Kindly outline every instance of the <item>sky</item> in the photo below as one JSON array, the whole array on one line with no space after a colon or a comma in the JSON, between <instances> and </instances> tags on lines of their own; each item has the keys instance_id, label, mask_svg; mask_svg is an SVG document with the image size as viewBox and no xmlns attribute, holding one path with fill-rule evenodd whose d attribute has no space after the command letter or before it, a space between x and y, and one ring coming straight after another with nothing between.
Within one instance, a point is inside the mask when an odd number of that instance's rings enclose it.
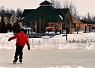
<instances>
[{"instance_id":1,"label":"sky","mask_svg":"<svg viewBox=\"0 0 95 68\"><path fill-rule=\"evenodd\" d=\"M12 9L16 10L18 8L23 9L21 10L28 9L35 9L40 6L39 5L39 4L44 1L46 0L43 0L0 0L0 7L3 6L4 6L4 9ZM83 16L87 15L88 11L90 14L90 16L94 16L95 15L94 11L95 13L95 0L67 0L73 2L76 8L77 8L78 14L79 15L83 15ZM57 0L59 1L63 4L65 0ZM51 1L49 0L47 0L47 1Z\"/></svg>"}]
</instances>

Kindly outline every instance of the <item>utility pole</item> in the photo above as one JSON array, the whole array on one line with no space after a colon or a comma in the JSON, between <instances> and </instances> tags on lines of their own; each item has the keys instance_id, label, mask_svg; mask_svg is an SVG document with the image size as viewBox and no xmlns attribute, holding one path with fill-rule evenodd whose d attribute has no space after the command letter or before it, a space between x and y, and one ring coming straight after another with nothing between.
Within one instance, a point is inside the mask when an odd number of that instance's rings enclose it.
<instances>
[{"instance_id":1,"label":"utility pole","mask_svg":"<svg viewBox=\"0 0 95 68\"><path fill-rule=\"evenodd\" d=\"M66 25L66 42L67 40L67 23Z\"/></svg>"},{"instance_id":2,"label":"utility pole","mask_svg":"<svg viewBox=\"0 0 95 68\"><path fill-rule=\"evenodd\" d=\"M79 30L77 25L77 33L78 35L78 30Z\"/></svg>"}]
</instances>

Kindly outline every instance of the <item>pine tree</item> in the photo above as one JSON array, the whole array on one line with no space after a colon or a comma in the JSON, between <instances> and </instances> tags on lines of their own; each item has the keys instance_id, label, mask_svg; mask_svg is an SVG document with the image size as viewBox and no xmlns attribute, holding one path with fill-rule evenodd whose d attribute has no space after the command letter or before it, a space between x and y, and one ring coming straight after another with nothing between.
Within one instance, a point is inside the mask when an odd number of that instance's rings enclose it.
<instances>
[{"instance_id":1,"label":"pine tree","mask_svg":"<svg viewBox=\"0 0 95 68\"><path fill-rule=\"evenodd\" d=\"M0 34L1 32L1 22L0 24Z\"/></svg>"},{"instance_id":2,"label":"pine tree","mask_svg":"<svg viewBox=\"0 0 95 68\"><path fill-rule=\"evenodd\" d=\"M7 27L4 21L4 17L5 16L1 15L1 21L0 30L1 28L0 32L3 33L7 33Z\"/></svg>"},{"instance_id":3,"label":"pine tree","mask_svg":"<svg viewBox=\"0 0 95 68\"><path fill-rule=\"evenodd\" d=\"M7 25L8 31L12 32L12 26L9 22Z\"/></svg>"},{"instance_id":4,"label":"pine tree","mask_svg":"<svg viewBox=\"0 0 95 68\"><path fill-rule=\"evenodd\" d=\"M14 35L16 33L16 29L15 26L16 28L16 23L14 23L13 26L13 31Z\"/></svg>"}]
</instances>

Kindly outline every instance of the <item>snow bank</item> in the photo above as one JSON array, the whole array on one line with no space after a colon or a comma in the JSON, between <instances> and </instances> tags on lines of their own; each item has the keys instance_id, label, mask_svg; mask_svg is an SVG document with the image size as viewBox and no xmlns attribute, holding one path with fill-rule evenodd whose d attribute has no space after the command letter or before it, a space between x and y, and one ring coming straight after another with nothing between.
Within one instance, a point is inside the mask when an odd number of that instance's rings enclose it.
<instances>
[{"instance_id":1,"label":"snow bank","mask_svg":"<svg viewBox=\"0 0 95 68\"><path fill-rule=\"evenodd\" d=\"M79 32L79 34L73 33L75 34L68 34L67 38L67 42L66 39L66 38L65 34L63 34L57 35L51 38L49 37L51 36L44 36L43 35L44 39L40 38L29 38L29 42L32 49L59 49L57 50L62 49L86 49L90 50L95 49L95 44L94 46L95 42L95 38L94 40L95 34L95 33L87 33ZM9 42L8 39L9 38L14 35L12 34L14 33L3 33L5 34L0 33L0 49L14 49L15 47L16 39ZM27 46L24 47L27 48Z\"/></svg>"}]
</instances>

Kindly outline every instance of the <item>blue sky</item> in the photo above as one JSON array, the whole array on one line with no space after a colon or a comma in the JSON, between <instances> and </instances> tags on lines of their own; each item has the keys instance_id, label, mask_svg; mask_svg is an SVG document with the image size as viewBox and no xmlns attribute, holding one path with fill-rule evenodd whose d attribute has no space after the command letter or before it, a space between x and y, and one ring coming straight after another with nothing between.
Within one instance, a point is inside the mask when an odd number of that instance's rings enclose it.
<instances>
[{"instance_id":1,"label":"blue sky","mask_svg":"<svg viewBox=\"0 0 95 68\"><path fill-rule=\"evenodd\" d=\"M40 6L39 5L39 4L44 1L46 0L0 0L0 7L3 6L4 6L4 9L8 9L6 8L11 9L15 9L16 11L17 8L21 8L22 10L25 9L35 9ZM95 14L95 0L69 0L67 1L72 1L76 7L79 15L87 15L88 11L92 17L93 14L94 16ZM63 5L63 2L66 0L57 0L60 1ZM48 0L48 1L49 1L50 0Z\"/></svg>"}]
</instances>

